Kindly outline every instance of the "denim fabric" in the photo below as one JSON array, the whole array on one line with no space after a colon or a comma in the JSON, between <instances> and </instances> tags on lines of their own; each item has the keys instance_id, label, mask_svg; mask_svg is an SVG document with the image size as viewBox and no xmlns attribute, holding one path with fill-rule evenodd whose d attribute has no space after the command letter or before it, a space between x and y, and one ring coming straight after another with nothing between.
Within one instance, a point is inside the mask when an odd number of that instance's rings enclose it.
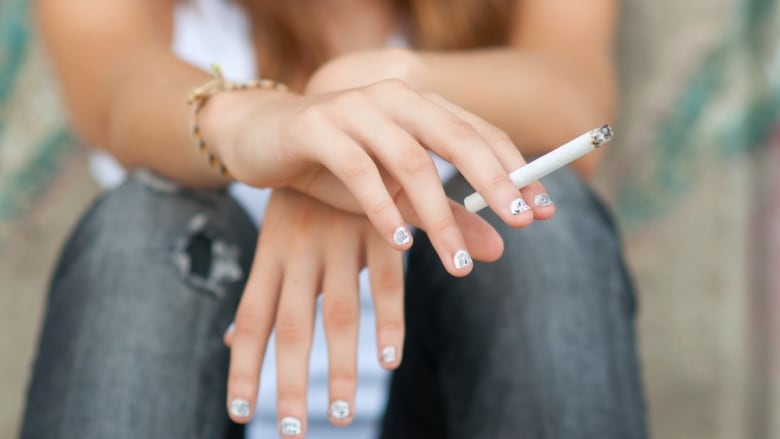
<instances>
[{"instance_id":1,"label":"denim fabric","mask_svg":"<svg viewBox=\"0 0 780 439\"><path fill-rule=\"evenodd\" d=\"M505 239L506 251L498 263L476 264L472 275L456 282L443 269L424 234L415 235L415 247L410 251L406 287L407 338L401 367L393 376L389 402L383 425L382 439L449 438L453 439L496 438L634 439L646 437L645 410L634 335L635 296L624 265L615 227L600 201L570 171L562 170L542 181L558 207L554 218L517 231L508 228L492 213L485 216ZM461 177L448 184L448 191L457 201L472 191Z\"/></svg>"},{"instance_id":2,"label":"denim fabric","mask_svg":"<svg viewBox=\"0 0 780 439\"><path fill-rule=\"evenodd\" d=\"M236 203L222 191L185 191L148 173L135 173L121 186L101 197L86 215L64 249L52 285L21 436L25 438L89 439L94 438L198 438L243 437L240 429L230 423L226 411L226 374L230 353L221 340L223 332L233 318L254 251L258 231ZM202 277L209 258L221 257L225 266ZM207 245L211 240L222 243L210 249Z\"/></svg>"},{"instance_id":3,"label":"denim fabric","mask_svg":"<svg viewBox=\"0 0 780 439\"><path fill-rule=\"evenodd\" d=\"M615 230L602 206L573 174L563 171L544 181L559 209L555 219L519 231L506 229L493 216L487 215L505 238L508 250L498 263L478 264L471 276L457 281L444 272L425 235L419 232L408 260L407 299L408 336L402 368L393 377L386 416L382 423L382 438L645 438L644 408L634 341L634 297L622 263ZM54 277L24 420L22 438L235 438L244 433L226 417L225 402L228 350L222 345L222 333L233 317L251 263L257 231L240 207L222 191L187 191L146 172L137 172L120 187L104 195L86 215L67 244ZM469 190L463 179L457 176L448 188L460 198Z\"/></svg>"}]
</instances>

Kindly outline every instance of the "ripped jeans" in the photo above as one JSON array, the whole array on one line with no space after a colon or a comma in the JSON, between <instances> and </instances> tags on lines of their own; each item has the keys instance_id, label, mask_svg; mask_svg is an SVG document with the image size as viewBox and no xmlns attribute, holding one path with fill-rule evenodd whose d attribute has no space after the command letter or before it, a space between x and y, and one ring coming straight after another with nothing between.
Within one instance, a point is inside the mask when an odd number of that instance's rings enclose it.
<instances>
[{"instance_id":1,"label":"ripped jeans","mask_svg":"<svg viewBox=\"0 0 780 439\"><path fill-rule=\"evenodd\" d=\"M472 275L458 281L445 272L424 233L418 232L409 255L406 288L407 340L400 369L393 374L388 404L380 429L383 439L450 438L456 439L575 438L626 439L646 437L645 414L634 338L634 294L624 267L614 226L602 205L572 173L562 170L544 181L559 209L554 219L519 230L510 230L491 214L485 215L505 238L506 250L500 262L477 265ZM222 333L233 318L253 256L258 232L239 205L223 191L187 190L144 171L133 173L123 185L102 196L84 217L66 245L53 278L21 434L22 438L148 438L241 438L244 430L227 419L225 401L229 352L222 342ZM450 195L460 200L470 189L461 176L447 184Z\"/></svg>"}]
</instances>

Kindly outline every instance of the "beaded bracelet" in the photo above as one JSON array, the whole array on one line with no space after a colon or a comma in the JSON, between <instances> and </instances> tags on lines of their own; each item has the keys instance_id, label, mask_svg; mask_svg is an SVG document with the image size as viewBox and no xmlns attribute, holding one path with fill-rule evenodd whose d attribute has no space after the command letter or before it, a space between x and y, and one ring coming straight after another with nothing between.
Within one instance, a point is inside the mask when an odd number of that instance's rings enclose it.
<instances>
[{"instance_id":1,"label":"beaded bracelet","mask_svg":"<svg viewBox=\"0 0 780 439\"><path fill-rule=\"evenodd\" d=\"M191 117L191 136L196 145L198 150L201 155L205 155L211 168L218 170L222 177L230 179L230 174L226 167L216 155L211 152L202 136L198 122L198 115L205 105L208 103L209 99L218 93L226 91L251 90L258 89L271 89L279 91L288 91L287 86L279 82L267 79L259 79L243 83L236 83L225 80L220 67L216 65L212 65L212 71L214 78L205 84L192 90L189 96L188 103L193 109Z\"/></svg>"}]
</instances>

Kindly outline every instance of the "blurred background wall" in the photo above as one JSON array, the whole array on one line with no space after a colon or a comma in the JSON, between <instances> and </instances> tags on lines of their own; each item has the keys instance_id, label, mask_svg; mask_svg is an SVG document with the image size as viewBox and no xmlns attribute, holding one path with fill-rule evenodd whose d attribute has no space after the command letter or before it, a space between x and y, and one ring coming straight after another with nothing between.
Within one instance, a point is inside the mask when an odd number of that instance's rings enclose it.
<instances>
[{"instance_id":1,"label":"blurred background wall","mask_svg":"<svg viewBox=\"0 0 780 439\"><path fill-rule=\"evenodd\" d=\"M780 9L775 0L624 0L619 45L622 101L617 138L596 181L597 189L613 208L623 229L625 247L640 293L639 333L653 434L656 438L780 438L780 205ZM0 438L15 435L40 320L48 275L63 238L98 190L88 174L83 150L67 130L49 71L28 20L29 0L0 0Z\"/></svg>"}]
</instances>

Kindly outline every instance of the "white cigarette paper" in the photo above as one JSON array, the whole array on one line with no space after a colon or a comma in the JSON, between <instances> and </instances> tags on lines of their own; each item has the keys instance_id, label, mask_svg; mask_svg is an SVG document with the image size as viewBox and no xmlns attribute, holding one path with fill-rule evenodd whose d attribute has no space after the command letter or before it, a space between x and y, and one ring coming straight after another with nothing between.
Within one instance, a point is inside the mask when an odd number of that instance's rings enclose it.
<instances>
[{"instance_id":1,"label":"white cigarette paper","mask_svg":"<svg viewBox=\"0 0 780 439\"><path fill-rule=\"evenodd\" d=\"M610 126L604 125L585 134L557 148L509 174L510 179L518 189L522 188L543 177L563 167L589 153L612 139L613 131ZM465 198L464 203L469 212L476 212L488 206L483 197L478 193L473 193Z\"/></svg>"}]
</instances>

